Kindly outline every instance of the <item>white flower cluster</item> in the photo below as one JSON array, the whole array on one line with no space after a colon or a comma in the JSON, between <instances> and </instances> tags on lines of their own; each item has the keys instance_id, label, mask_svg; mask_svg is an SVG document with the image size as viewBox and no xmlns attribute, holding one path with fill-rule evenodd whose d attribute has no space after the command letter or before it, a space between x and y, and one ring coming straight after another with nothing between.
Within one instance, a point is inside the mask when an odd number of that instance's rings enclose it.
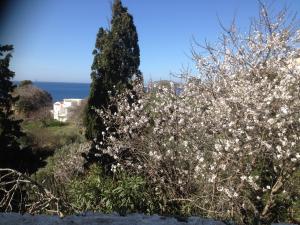
<instances>
[{"instance_id":1,"label":"white flower cluster","mask_svg":"<svg viewBox=\"0 0 300 225\"><path fill-rule=\"evenodd\" d=\"M200 77L188 77L182 91L178 96L174 90L174 85L153 87L151 93L143 93L141 84L136 86L134 92L139 100L132 104L127 98L134 98L130 91L114 99L119 111L115 115L99 110L99 115L106 120L108 125L115 127L115 132L106 138L110 145L105 151L118 160L118 165L144 174L155 185L158 192L168 189L177 198L188 197L195 191L201 191L202 207L207 209L209 202L213 202L214 206L209 205L210 210L226 212L233 207L247 208L250 204L253 209L253 200L245 192L255 193L255 201L261 199L264 192L271 194L285 189L279 187L283 180L288 180L299 167L300 159L300 72L294 60L299 56L299 51L296 47L297 33L283 28L284 24L279 16L274 23L267 21L268 32L258 26L252 26L248 36L237 34L236 29L232 29L224 35L220 46L215 48L207 46L207 56L194 55ZM269 182L262 182L266 170L272 171L272 177ZM122 157L125 151L130 153L130 157Z\"/></svg>"}]
</instances>

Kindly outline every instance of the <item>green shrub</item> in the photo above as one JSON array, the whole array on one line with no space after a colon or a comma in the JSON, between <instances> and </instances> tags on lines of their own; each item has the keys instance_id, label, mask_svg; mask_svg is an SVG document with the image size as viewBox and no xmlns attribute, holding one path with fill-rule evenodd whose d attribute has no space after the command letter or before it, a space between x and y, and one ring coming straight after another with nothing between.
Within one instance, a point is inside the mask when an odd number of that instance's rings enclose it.
<instances>
[{"instance_id":1,"label":"green shrub","mask_svg":"<svg viewBox=\"0 0 300 225\"><path fill-rule=\"evenodd\" d=\"M28 85L33 85L33 82L30 80L23 80L22 82L21 80L18 86L19 87L25 86Z\"/></svg>"},{"instance_id":2,"label":"green shrub","mask_svg":"<svg viewBox=\"0 0 300 225\"><path fill-rule=\"evenodd\" d=\"M15 106L18 112L23 113L26 117L40 109L47 107L51 107L52 105L52 96L46 91L36 87L28 82L30 81L24 81L26 82L21 82L21 83L15 90L13 94L18 97L18 101L16 102Z\"/></svg>"},{"instance_id":3,"label":"green shrub","mask_svg":"<svg viewBox=\"0 0 300 225\"><path fill-rule=\"evenodd\" d=\"M49 119L41 121L44 127L62 127L68 125L68 123L63 122L53 119Z\"/></svg>"},{"instance_id":4,"label":"green shrub","mask_svg":"<svg viewBox=\"0 0 300 225\"><path fill-rule=\"evenodd\" d=\"M79 175L83 173L84 159L81 155L81 153L89 151L90 145L87 141L83 143L74 143L66 145L56 150L53 156L50 156L47 160L47 165L39 170L35 175L35 180L41 183L46 183L53 178L59 183L65 184Z\"/></svg>"},{"instance_id":5,"label":"green shrub","mask_svg":"<svg viewBox=\"0 0 300 225\"><path fill-rule=\"evenodd\" d=\"M62 147L62 146L71 144L76 142L79 143L84 142L84 137L80 134L78 129L75 128L73 124L63 123L52 119L48 119L44 121L39 120L35 121L27 121L23 122L22 126L24 130L27 134L27 137L23 141L24 145L29 145L38 151L45 149L47 149L50 151L54 151L54 150Z\"/></svg>"},{"instance_id":6,"label":"green shrub","mask_svg":"<svg viewBox=\"0 0 300 225\"><path fill-rule=\"evenodd\" d=\"M150 191L146 184L145 180L141 176L130 175L124 172L118 171L113 177L105 175L100 167L93 165L87 175L83 178L79 177L71 182L68 189L72 205L82 211L90 210L95 211L99 211L108 213L113 212L118 212L123 215L127 213L135 212L154 213L158 208L154 197L150 195Z\"/></svg>"}]
</instances>

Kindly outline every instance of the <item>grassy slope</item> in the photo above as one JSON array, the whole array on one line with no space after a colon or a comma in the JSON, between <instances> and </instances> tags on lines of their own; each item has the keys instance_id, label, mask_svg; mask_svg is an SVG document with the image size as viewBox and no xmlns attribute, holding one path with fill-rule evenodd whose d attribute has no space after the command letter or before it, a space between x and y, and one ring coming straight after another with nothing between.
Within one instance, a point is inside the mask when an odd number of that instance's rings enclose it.
<instances>
[{"instance_id":1,"label":"grassy slope","mask_svg":"<svg viewBox=\"0 0 300 225\"><path fill-rule=\"evenodd\" d=\"M62 123L52 120L46 122L38 121L25 121L21 124L24 131L27 135L26 141L25 142L32 145L38 149L42 149L46 148L53 151L58 148L64 145L72 143L78 141L85 139L84 138L79 129L72 123Z\"/></svg>"}]
</instances>

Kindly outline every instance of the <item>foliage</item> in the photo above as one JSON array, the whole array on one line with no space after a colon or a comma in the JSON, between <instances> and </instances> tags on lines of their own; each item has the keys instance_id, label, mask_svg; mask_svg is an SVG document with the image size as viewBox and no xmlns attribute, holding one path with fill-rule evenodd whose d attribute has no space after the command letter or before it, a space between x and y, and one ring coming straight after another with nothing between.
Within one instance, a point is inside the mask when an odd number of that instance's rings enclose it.
<instances>
[{"instance_id":1,"label":"foliage","mask_svg":"<svg viewBox=\"0 0 300 225\"><path fill-rule=\"evenodd\" d=\"M247 36L239 33L234 24L221 35L220 42L214 46L207 44L204 48L208 54L203 56L193 52L194 58L199 71L199 76L187 76L182 92L178 95L170 88L165 86L159 87L159 91L144 95L141 86L137 86L134 91L138 96L138 102L128 101L127 96L135 98L131 91L111 98L111 105L117 105L118 111L114 112L102 108L98 109L99 118L103 119L106 126L113 130L113 133L103 133L104 140L98 137L96 148L115 159L112 171L122 169L136 173L147 178L147 182L155 187L156 194L165 197L163 208L168 208L168 202L177 202L179 208L186 209L189 213L224 219L232 219L239 224L258 223L268 223L285 220L292 217L291 210L299 200L299 194L288 188L296 184L293 178L299 172L300 154L300 129L299 98L300 72L296 62L299 52L296 46L300 39L300 33L289 23L286 10L281 11L275 16L270 16L262 3L259 19L252 22Z\"/></svg>"},{"instance_id":2,"label":"foliage","mask_svg":"<svg viewBox=\"0 0 300 225\"><path fill-rule=\"evenodd\" d=\"M9 64L13 47L8 45L4 46L0 46L0 53L1 59L0 64L1 80L0 85L1 95L0 102L1 106L0 117L0 142L2 146L1 151L1 167L3 167L3 159L5 154L10 151L19 151L20 149L18 141L18 138L24 134L20 130L20 124L19 126L20 121L14 119L13 117L12 104L18 99L13 97L12 97L11 93L15 87L11 80L15 73L9 70ZM4 55L6 51L9 54Z\"/></svg>"},{"instance_id":3,"label":"foliage","mask_svg":"<svg viewBox=\"0 0 300 225\"><path fill-rule=\"evenodd\" d=\"M137 36L132 22L132 18L122 6L120 1L116 0L113 7L112 30L99 29L92 75L93 81L91 93L88 103L87 136L93 138L98 157L110 156L110 171L106 171L98 165L92 165L88 171L83 171L83 159L78 155L86 153L89 148L88 143L67 145L57 150L53 157L49 158L47 166L36 174L36 180L43 182L54 193L70 201L71 207L81 211L89 210L107 212L117 211L122 214L137 212L189 215L199 215L233 221L238 224L269 224L273 222L299 222L300 203L299 199L300 151L300 97L300 69L296 62L299 52L297 45L300 40L300 34L287 19L287 12L283 10L276 17L270 16L266 8L262 3L259 18L252 22L247 35L240 34L234 24L221 35L220 42L215 45L205 44L206 55L200 55L194 49L193 54L200 76L187 76L180 93L176 93L174 84L170 82L155 85L150 93L144 93L142 82L135 83L130 80L134 74L138 75L138 57L121 46L126 43L127 34L133 33L133 40L138 54ZM34 125L29 129L37 128L35 136L43 137L42 130L46 133L66 130L68 125L60 127L61 124L41 123L41 127ZM134 65L131 74L124 66L127 59ZM36 198L39 206L42 198ZM51 138L56 141L59 135ZM49 141L49 137L45 136L45 140ZM16 173L20 178L24 175Z\"/></svg>"},{"instance_id":4,"label":"foliage","mask_svg":"<svg viewBox=\"0 0 300 225\"><path fill-rule=\"evenodd\" d=\"M23 80L22 82L21 80L18 86L20 87L28 85L33 85L33 82L30 80Z\"/></svg>"},{"instance_id":5,"label":"foliage","mask_svg":"<svg viewBox=\"0 0 300 225\"><path fill-rule=\"evenodd\" d=\"M0 111L0 146L1 144L0 153L0 168L8 168L19 169L17 170L32 172L30 168L30 163L34 161L38 161L31 152L29 148L20 148L20 137L25 135L21 130L20 125L21 121L14 118L14 112L12 109L12 107L17 100L17 97L13 97L11 93L13 92L15 87L11 80L14 76L14 72L9 69L9 65L11 56L11 51L13 50L13 46L9 45L0 46Z\"/></svg>"},{"instance_id":6,"label":"foliage","mask_svg":"<svg viewBox=\"0 0 300 225\"><path fill-rule=\"evenodd\" d=\"M15 105L18 112L22 113L27 117L31 116L39 110L41 109L48 108L49 112L52 105L52 98L50 94L49 93L34 86L28 82L24 81L20 83L20 84L14 91L14 95L19 96L18 100Z\"/></svg>"},{"instance_id":7,"label":"foliage","mask_svg":"<svg viewBox=\"0 0 300 225\"><path fill-rule=\"evenodd\" d=\"M55 150L60 148L65 145L68 145L72 143L80 142L84 141L84 137L73 124L69 123L64 123L57 121L53 119L48 119L44 120L30 120L22 122L22 126L27 135L25 138L22 138L22 142L24 145L28 145L32 146L33 150L39 154L46 156L50 156L48 155L53 153Z\"/></svg>"},{"instance_id":8,"label":"foliage","mask_svg":"<svg viewBox=\"0 0 300 225\"><path fill-rule=\"evenodd\" d=\"M84 122L85 110L87 103L87 99L85 99L81 101L80 105L72 107L69 112L70 114L68 121L71 123L75 124L76 126L77 127L82 130L84 127Z\"/></svg>"},{"instance_id":9,"label":"foliage","mask_svg":"<svg viewBox=\"0 0 300 225\"><path fill-rule=\"evenodd\" d=\"M111 29L106 29L100 28L97 36L94 53L94 59L91 76L92 80L91 88L86 110L85 122L86 130L86 137L90 140L101 137L106 128L101 118L97 117L95 112L94 107L107 109L109 104L109 93L116 94L114 90L121 91L127 88L131 89L131 80L135 77L141 77L141 74L138 68L140 63L139 54L138 38L135 25L134 25L132 16L127 12L127 8L123 7L120 0L115 0L112 9Z\"/></svg>"},{"instance_id":10,"label":"foliage","mask_svg":"<svg viewBox=\"0 0 300 225\"><path fill-rule=\"evenodd\" d=\"M49 120L41 121L44 127L60 127L67 126L68 124L64 122L59 121L54 119L47 119Z\"/></svg>"},{"instance_id":11,"label":"foliage","mask_svg":"<svg viewBox=\"0 0 300 225\"><path fill-rule=\"evenodd\" d=\"M133 175L130 175L120 171L113 177L105 175L99 166L92 165L87 175L83 178L80 177L72 181L69 188L71 199L71 203L73 206L81 211L86 211L88 210L106 212L118 212L123 215L132 212L151 212L155 209L155 204L154 200L147 191L146 183L142 177Z\"/></svg>"},{"instance_id":12,"label":"foliage","mask_svg":"<svg viewBox=\"0 0 300 225\"><path fill-rule=\"evenodd\" d=\"M84 173L84 159L81 154L88 151L91 143L76 143L67 144L58 149L55 150L54 154L47 159L47 165L39 170L34 176L35 180L41 183L45 183L47 187L48 186L47 182L51 182L52 176L58 183L64 184L68 182L78 176Z\"/></svg>"}]
</instances>

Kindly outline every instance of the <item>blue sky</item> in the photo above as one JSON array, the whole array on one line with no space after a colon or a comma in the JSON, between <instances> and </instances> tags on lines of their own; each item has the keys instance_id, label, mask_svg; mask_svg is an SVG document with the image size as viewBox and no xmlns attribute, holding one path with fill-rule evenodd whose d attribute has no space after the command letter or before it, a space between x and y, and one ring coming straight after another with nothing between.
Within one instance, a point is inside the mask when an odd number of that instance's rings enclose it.
<instances>
[{"instance_id":1,"label":"blue sky","mask_svg":"<svg viewBox=\"0 0 300 225\"><path fill-rule=\"evenodd\" d=\"M15 46L11 67L16 73L15 80L29 79L35 81L82 82L90 82L90 67L93 59L92 52L95 42L96 34L99 28L108 26L111 14L110 6L111 0L9 0L13 2L6 11L5 19L0 32L0 44L11 44ZM138 32L141 57L141 64L140 68L143 73L146 82L150 79L154 80L165 79L172 79L171 73L180 73L182 68L194 68L194 63L191 59L191 47L193 37L202 44L206 38L210 42L215 42L221 30L219 26L218 17L225 25L229 25L234 15L238 24L242 29L246 29L249 23L250 18L256 16L258 12L258 5L256 0L122 0L123 4L128 8L133 17ZM300 0L277 0L275 8L279 6L287 5L292 12L300 11Z\"/></svg>"}]
</instances>

